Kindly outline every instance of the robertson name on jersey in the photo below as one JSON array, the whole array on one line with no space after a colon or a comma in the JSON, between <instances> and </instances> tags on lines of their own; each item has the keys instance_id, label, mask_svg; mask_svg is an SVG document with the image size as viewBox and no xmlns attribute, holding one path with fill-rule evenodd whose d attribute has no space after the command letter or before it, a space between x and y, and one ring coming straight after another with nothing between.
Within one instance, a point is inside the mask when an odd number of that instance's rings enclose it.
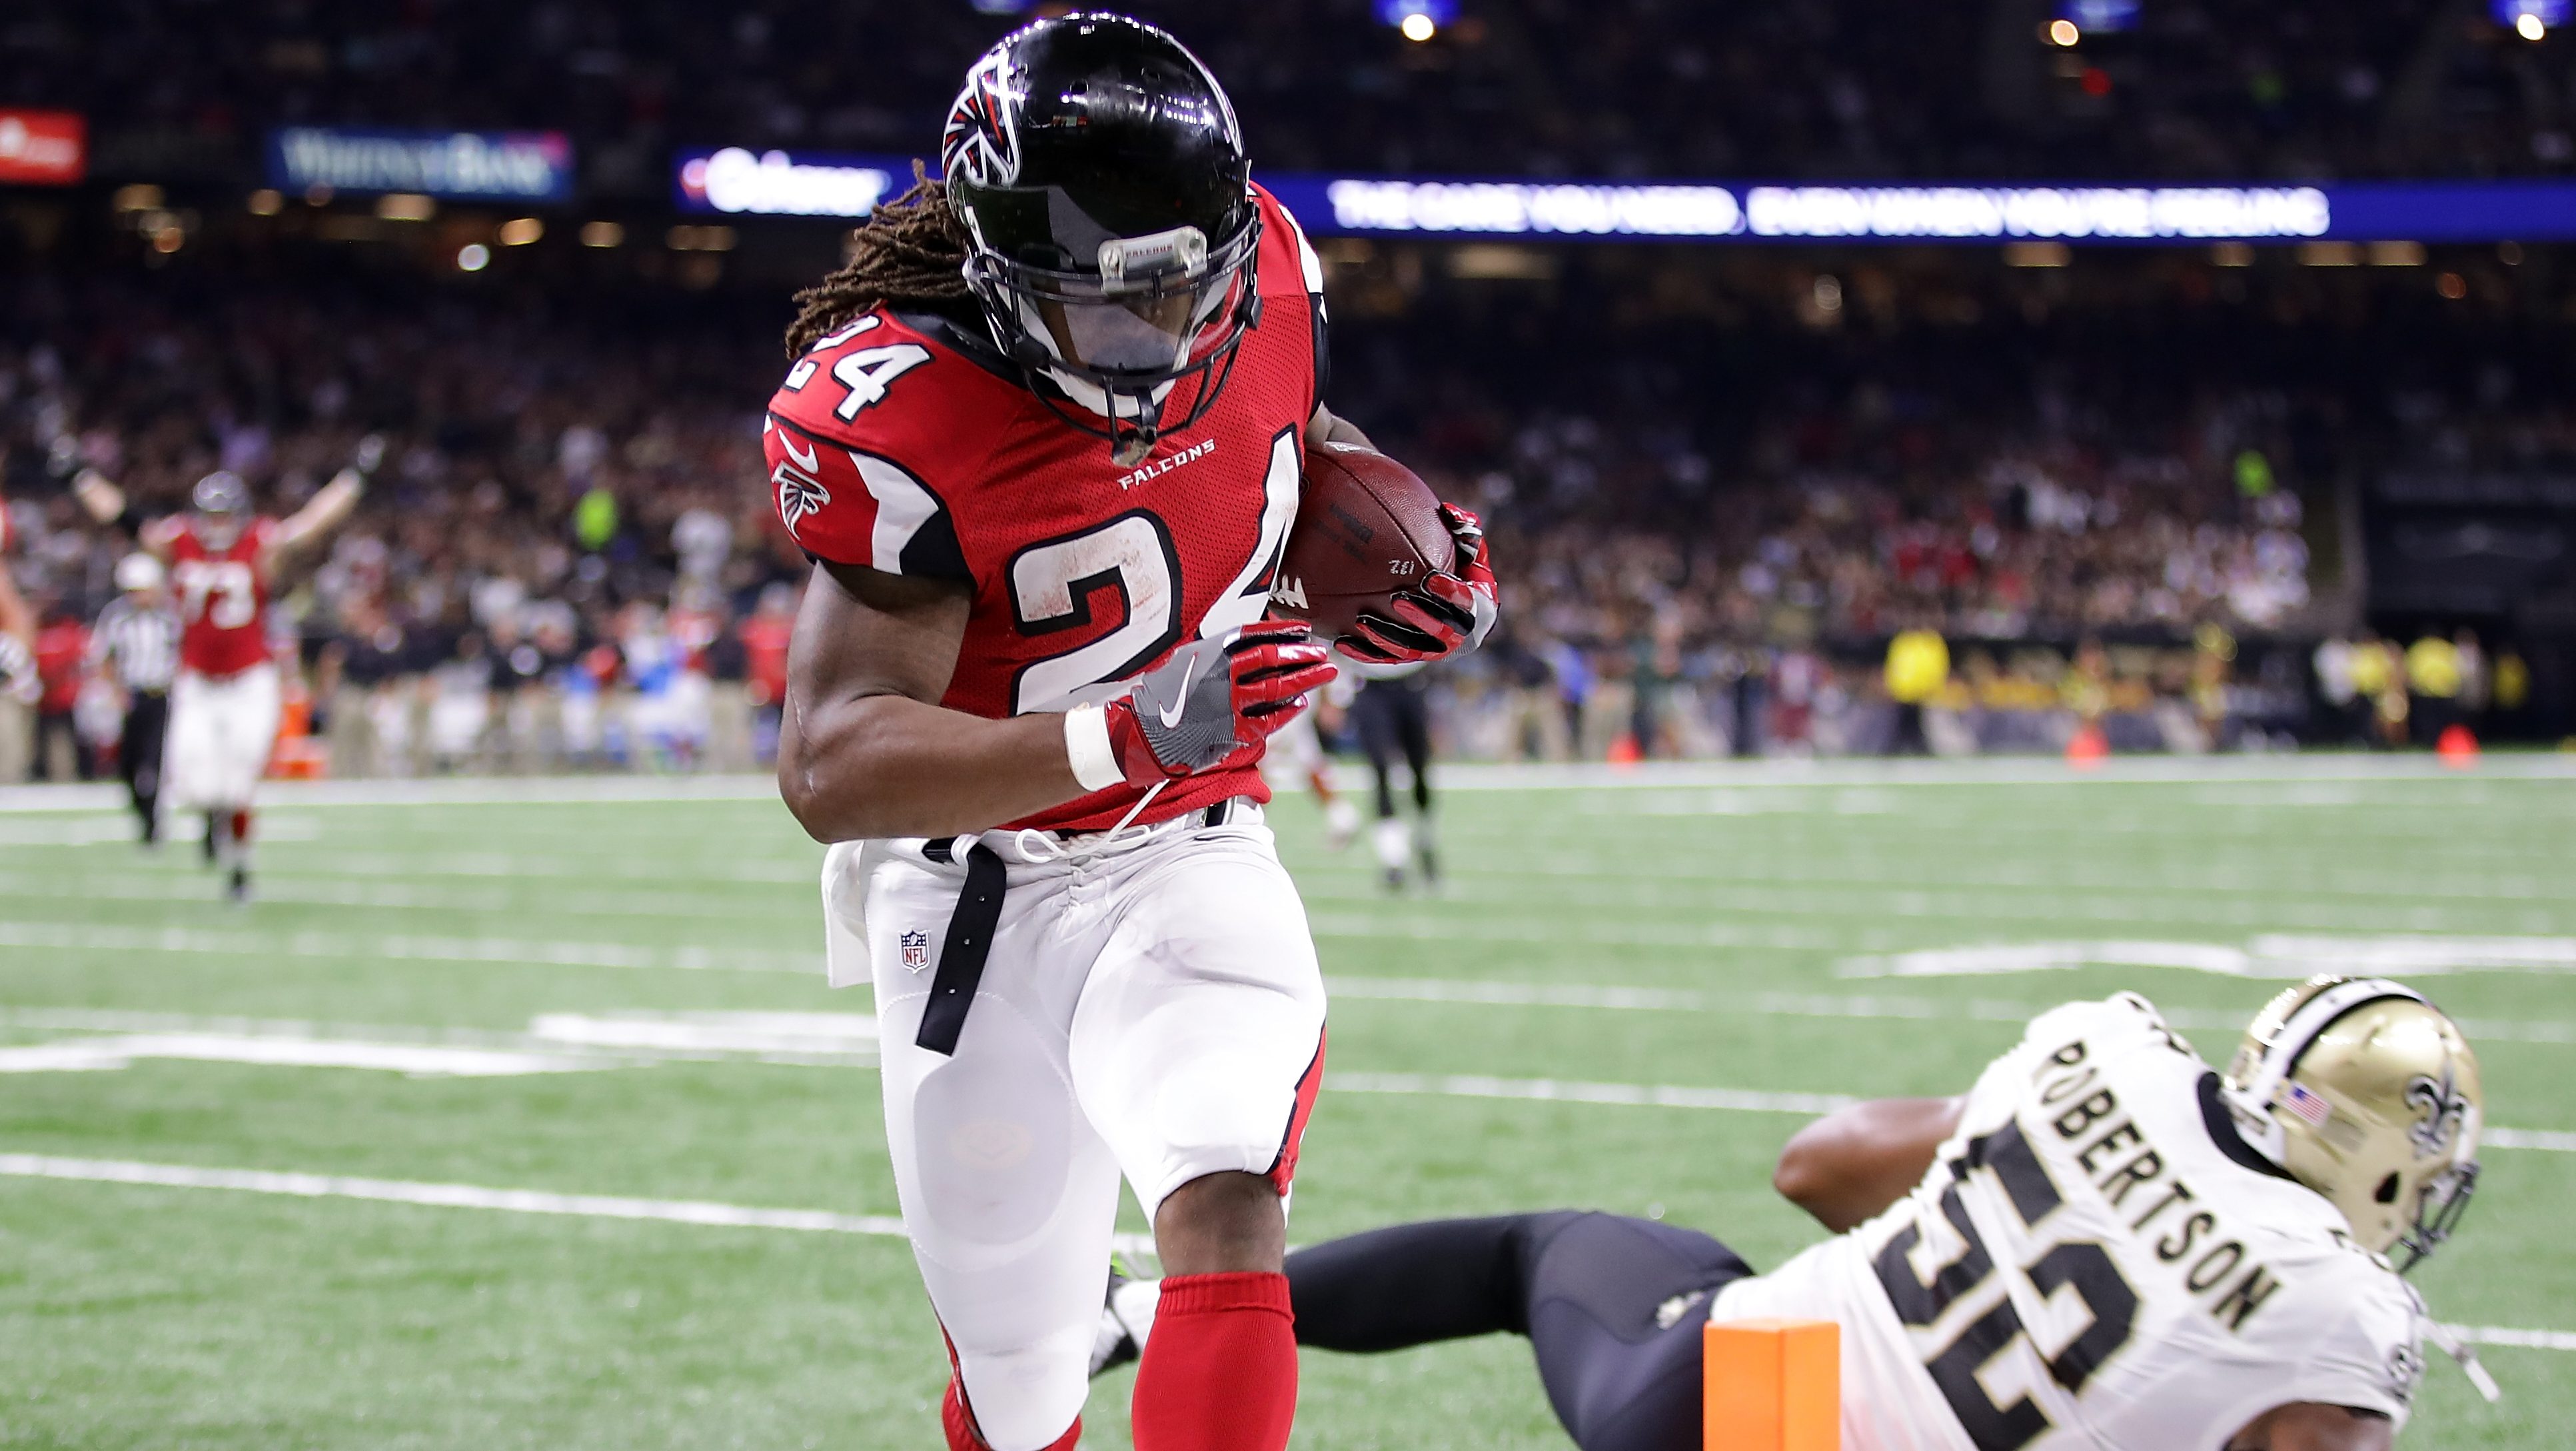
<instances>
[{"instance_id":1,"label":"robertson name on jersey","mask_svg":"<svg viewBox=\"0 0 2576 1451\"><path fill-rule=\"evenodd\" d=\"M1305 426L1318 404L1325 360L1320 265L1285 209L1255 188L1264 230L1258 254L1259 324L1244 335L1223 392L1194 426L1166 434L1140 464L1118 467L1105 440L1068 424L1025 384L1020 371L934 320L874 310L826 336L793 365L770 405L763 441L779 516L803 549L820 560L969 585L973 603L944 707L994 719L1109 699L1188 639L1222 635L1262 617L1299 496ZM1164 788L1138 820L1151 823L1237 795L1267 798L1256 754ZM1081 832L1111 827L1135 804L1142 790L1122 783L1012 825ZM1197 381L1176 385L1175 416Z\"/></svg>"},{"instance_id":2,"label":"robertson name on jersey","mask_svg":"<svg viewBox=\"0 0 2576 1451\"><path fill-rule=\"evenodd\" d=\"M2384 1260L2352 1243L2342 1217L2325 1198L2274 1172L2231 1134L2210 1068L2141 999L2126 993L2103 1002L2070 1004L2035 1019L2021 1045L1985 1070L1924 1183L1878 1219L1801 1254L1772 1274L1728 1286L1712 1308L1716 1319L1780 1316L1836 1319L1843 1328L1844 1443L1858 1451L2158 1451L2215 1446L2275 1405L2307 1401L2383 1412L2402 1428L2420 1371L2421 1302Z\"/></svg>"},{"instance_id":3,"label":"robertson name on jersey","mask_svg":"<svg viewBox=\"0 0 2576 1451\"><path fill-rule=\"evenodd\" d=\"M227 677L270 662L266 623L270 584L260 564L278 525L270 519L253 520L220 549L207 540L193 519L175 520L169 534L170 582L182 620L181 666L188 671L208 677Z\"/></svg>"}]
</instances>

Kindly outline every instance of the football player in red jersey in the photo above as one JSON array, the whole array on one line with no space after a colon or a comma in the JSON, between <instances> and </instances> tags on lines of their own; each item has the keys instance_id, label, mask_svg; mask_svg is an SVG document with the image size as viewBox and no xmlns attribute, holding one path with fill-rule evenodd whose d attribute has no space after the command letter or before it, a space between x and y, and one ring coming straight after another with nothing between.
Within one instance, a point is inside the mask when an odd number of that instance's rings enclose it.
<instances>
[{"instance_id":1,"label":"football player in red jersey","mask_svg":"<svg viewBox=\"0 0 2576 1451\"><path fill-rule=\"evenodd\" d=\"M208 856L226 872L228 894L237 902L248 899L253 796L274 745L280 712L280 684L267 637L267 607L282 575L309 559L312 551L350 517L383 453L383 440L371 436L360 444L355 459L294 514L282 520L255 516L246 483L228 470L209 474L192 489L192 511L142 524L135 530L143 549L169 565L170 586L181 616L180 672L172 685L163 774L165 805L206 812ZM131 522L123 491L93 471L84 471L74 485L83 506L101 523Z\"/></svg>"},{"instance_id":2,"label":"football player in red jersey","mask_svg":"<svg viewBox=\"0 0 2576 1451\"><path fill-rule=\"evenodd\" d=\"M875 984L889 1144L902 1211L953 1361L942 1421L952 1451L1038 1451L1075 1445L1122 1175L1148 1215L1165 1269L1160 1325L1134 1391L1138 1451L1280 1451L1293 1417L1297 1367L1284 1278L1285 1201L1323 1063L1323 991L1303 908L1261 821L1263 742L1331 672L1302 623L1265 618L1310 440L1359 437L1322 408L1324 322L1319 265L1286 211L1252 183L1231 104L1200 62L1166 33L1121 16L1077 14L1039 21L1002 40L971 71L943 138L944 182L923 182L854 235L850 264L805 295L764 440L780 517L816 563L792 642L779 774L785 802L821 841L832 981ZM1426 659L1468 647L1492 621L1494 589L1471 518L1457 514L1465 564L1398 603L1345 649Z\"/></svg>"}]
</instances>

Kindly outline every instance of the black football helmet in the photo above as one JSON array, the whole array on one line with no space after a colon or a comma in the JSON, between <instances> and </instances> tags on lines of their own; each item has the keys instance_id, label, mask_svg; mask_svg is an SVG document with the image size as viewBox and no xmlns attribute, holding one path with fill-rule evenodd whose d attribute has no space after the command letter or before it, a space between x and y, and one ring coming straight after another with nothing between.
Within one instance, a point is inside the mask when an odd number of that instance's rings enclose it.
<instances>
[{"instance_id":1,"label":"black football helmet","mask_svg":"<svg viewBox=\"0 0 2576 1451\"><path fill-rule=\"evenodd\" d=\"M1261 230L1240 129L1230 102L1208 69L1169 33L1122 15L1076 13L1037 21L1000 40L972 69L948 119L941 149L947 193L970 239L966 278L1001 348L1029 374L1032 386L1068 423L1108 439L1121 466L1141 461L1162 434L1195 423L1222 393L1244 333L1258 322L1257 256Z\"/></svg>"}]
</instances>

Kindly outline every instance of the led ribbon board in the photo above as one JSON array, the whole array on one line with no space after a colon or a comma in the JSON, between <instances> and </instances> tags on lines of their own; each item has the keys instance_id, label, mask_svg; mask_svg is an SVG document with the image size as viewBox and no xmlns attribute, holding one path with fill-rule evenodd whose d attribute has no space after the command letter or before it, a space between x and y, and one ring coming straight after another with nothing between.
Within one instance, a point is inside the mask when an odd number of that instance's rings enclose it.
<instances>
[{"instance_id":1,"label":"led ribbon board","mask_svg":"<svg viewBox=\"0 0 2576 1451\"><path fill-rule=\"evenodd\" d=\"M1311 234L1496 240L1703 243L1957 243L2184 244L2229 241L2283 244L2319 240L2455 242L2576 240L2576 181L2363 183L2314 185L1915 184L1837 185L1774 183L1404 178L1268 172L1260 177ZM909 184L913 161L898 156L798 153L727 148L684 152L676 159L675 200L683 211L860 219Z\"/></svg>"}]
</instances>

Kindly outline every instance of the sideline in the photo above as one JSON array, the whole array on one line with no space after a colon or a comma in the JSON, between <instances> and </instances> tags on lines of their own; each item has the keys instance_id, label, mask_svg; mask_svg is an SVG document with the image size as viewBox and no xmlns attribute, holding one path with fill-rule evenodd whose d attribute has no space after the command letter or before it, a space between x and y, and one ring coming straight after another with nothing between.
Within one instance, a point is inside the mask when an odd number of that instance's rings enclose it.
<instances>
[{"instance_id":1,"label":"sideline","mask_svg":"<svg viewBox=\"0 0 2576 1451\"><path fill-rule=\"evenodd\" d=\"M2447 768L2432 756L2319 752L2293 755L2206 757L2115 757L2097 770L2078 773L2050 758L2002 756L1949 760L1838 759L1817 761L1651 762L1636 765L1444 763L1440 789L1459 792L1697 787L1805 787L1851 785L1907 787L2576 780L2576 754L2543 752L2487 754L2468 772ZM772 775L631 775L542 777L463 777L264 783L263 806L543 805L558 804L776 801L777 786ZM122 791L111 785L29 785L0 788L0 812L124 810ZM1336 768L1336 783L1357 787L1366 774L1355 766Z\"/></svg>"}]
</instances>

